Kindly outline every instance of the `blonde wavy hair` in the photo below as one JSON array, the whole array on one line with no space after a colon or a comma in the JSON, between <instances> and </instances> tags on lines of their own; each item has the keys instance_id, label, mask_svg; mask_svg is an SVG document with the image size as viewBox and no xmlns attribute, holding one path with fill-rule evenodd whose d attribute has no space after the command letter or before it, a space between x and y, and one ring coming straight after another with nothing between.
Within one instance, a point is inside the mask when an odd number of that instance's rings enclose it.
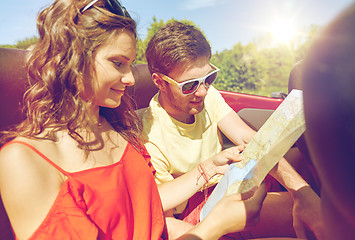
<instances>
[{"instance_id":1,"label":"blonde wavy hair","mask_svg":"<svg viewBox=\"0 0 355 240\"><path fill-rule=\"evenodd\" d=\"M89 108L90 101L84 100L80 97L80 86L88 87L89 92L93 88L94 60L96 50L102 45L115 37L124 29L132 32L136 37L136 22L129 17L119 16L108 11L104 6L104 1L101 0L84 12L80 12L91 0L56 0L52 5L40 12L37 19L37 26L39 34L39 40L30 52L27 63L27 69L30 86L24 97L24 108L27 118L12 131L7 132L5 139L7 141L17 136L23 136L33 138L44 138L55 140L51 134L43 134L45 129L53 129L51 133L64 128L68 129L69 135L77 141L80 147L87 150L103 146L103 140L98 131L98 127ZM100 113L114 128L118 132L138 150L142 150L140 139L141 125L134 111L132 98L125 93L118 108L114 109L100 107ZM83 129L95 133L95 141L86 142L80 133Z\"/></svg>"}]
</instances>

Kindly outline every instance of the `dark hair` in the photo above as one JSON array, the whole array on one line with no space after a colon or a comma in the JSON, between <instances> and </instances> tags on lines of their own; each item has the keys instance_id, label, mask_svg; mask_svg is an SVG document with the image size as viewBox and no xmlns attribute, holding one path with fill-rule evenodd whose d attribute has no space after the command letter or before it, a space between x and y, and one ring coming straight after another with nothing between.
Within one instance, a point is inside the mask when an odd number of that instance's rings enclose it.
<instances>
[{"instance_id":1,"label":"dark hair","mask_svg":"<svg viewBox=\"0 0 355 240\"><path fill-rule=\"evenodd\" d=\"M177 66L186 65L196 60L201 57L211 58L211 49L210 45L202 33L193 26L176 21L174 21L161 28L152 38L149 42L145 54L149 69L151 73L157 72L167 75Z\"/></svg>"},{"instance_id":2,"label":"dark hair","mask_svg":"<svg viewBox=\"0 0 355 240\"><path fill-rule=\"evenodd\" d=\"M27 115L26 120L15 128L15 130L6 135L7 140L16 136L37 137L48 128L56 130L64 127L68 129L69 135L77 141L80 147L87 149L99 143L103 146L102 137L98 134L98 128L92 120L93 116L89 109L90 101L83 100L80 96L80 88L85 85L85 90L92 90L93 83L94 61L95 53L100 46L114 38L124 29L136 34L136 22L130 18L114 14L104 8L104 1L100 1L82 13L81 11L91 0L57 0L38 15L37 24L39 35L39 40L34 46L30 53L27 63L28 76L30 83L30 87L24 97L25 104L24 109ZM104 116L116 130L122 134L124 138L135 146L140 146L138 139L140 130L138 118L133 109L130 97L125 94L121 101L121 105L116 109L100 108L100 115ZM85 142L77 129L85 129L95 133L96 138L95 142Z\"/></svg>"}]
</instances>

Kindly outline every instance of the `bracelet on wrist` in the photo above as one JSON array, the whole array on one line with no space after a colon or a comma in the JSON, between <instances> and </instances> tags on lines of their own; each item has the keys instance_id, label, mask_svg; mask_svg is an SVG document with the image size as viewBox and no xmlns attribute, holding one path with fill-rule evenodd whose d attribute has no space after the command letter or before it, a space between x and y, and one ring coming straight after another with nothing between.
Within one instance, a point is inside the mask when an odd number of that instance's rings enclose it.
<instances>
[{"instance_id":1,"label":"bracelet on wrist","mask_svg":"<svg viewBox=\"0 0 355 240\"><path fill-rule=\"evenodd\" d=\"M206 182L206 184L208 183L210 178L211 178L207 173L203 163L199 163L201 164L198 164L197 168L199 172L199 176L198 174L196 185L198 185L198 182L201 177L202 176Z\"/></svg>"}]
</instances>

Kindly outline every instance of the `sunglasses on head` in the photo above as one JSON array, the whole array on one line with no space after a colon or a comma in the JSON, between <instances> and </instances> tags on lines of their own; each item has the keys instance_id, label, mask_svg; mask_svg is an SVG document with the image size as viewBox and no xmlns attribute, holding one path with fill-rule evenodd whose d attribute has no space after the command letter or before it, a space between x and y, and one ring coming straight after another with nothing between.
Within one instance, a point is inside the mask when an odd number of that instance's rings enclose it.
<instances>
[{"instance_id":1,"label":"sunglasses on head","mask_svg":"<svg viewBox=\"0 0 355 240\"><path fill-rule=\"evenodd\" d=\"M121 5L121 3L117 0L105 0L105 7L111 12L117 15L126 17L131 18L131 17L125 7ZM93 0L81 10L81 14L92 6L97 2L100 0Z\"/></svg>"},{"instance_id":2,"label":"sunglasses on head","mask_svg":"<svg viewBox=\"0 0 355 240\"><path fill-rule=\"evenodd\" d=\"M166 75L162 74L162 79L171 84L173 84L179 87L183 95L187 95L192 94L197 91L202 82L206 88L209 88L213 83L216 80L218 72L220 69L215 66L212 64L210 64L211 66L214 70L205 76L201 78L193 79L182 82L179 83L174 80Z\"/></svg>"}]
</instances>

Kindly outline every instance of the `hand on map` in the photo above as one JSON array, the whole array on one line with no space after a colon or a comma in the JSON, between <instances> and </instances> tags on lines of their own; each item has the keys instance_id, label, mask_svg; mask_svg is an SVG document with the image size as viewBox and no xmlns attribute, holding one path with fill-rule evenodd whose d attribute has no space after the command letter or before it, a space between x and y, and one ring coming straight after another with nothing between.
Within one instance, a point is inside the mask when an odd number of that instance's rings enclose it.
<instances>
[{"instance_id":1,"label":"hand on map","mask_svg":"<svg viewBox=\"0 0 355 240\"><path fill-rule=\"evenodd\" d=\"M240 153L245 149L246 145L246 144L243 145L235 146L224 150L217 154L212 157L204 162L203 161L203 166L209 177L212 177L217 174L224 174L227 169L228 165L232 163L242 161L243 157Z\"/></svg>"},{"instance_id":2,"label":"hand on map","mask_svg":"<svg viewBox=\"0 0 355 240\"><path fill-rule=\"evenodd\" d=\"M218 203L211 211L206 220L209 221L210 216L215 216L211 218L217 226L218 224L221 230L223 228L224 234L234 232L238 232L243 230L248 227L255 225L259 220L261 208L264 200L266 196L266 187L263 182L256 190L256 188L247 193L239 194L234 194L227 196L223 197Z\"/></svg>"}]
</instances>

